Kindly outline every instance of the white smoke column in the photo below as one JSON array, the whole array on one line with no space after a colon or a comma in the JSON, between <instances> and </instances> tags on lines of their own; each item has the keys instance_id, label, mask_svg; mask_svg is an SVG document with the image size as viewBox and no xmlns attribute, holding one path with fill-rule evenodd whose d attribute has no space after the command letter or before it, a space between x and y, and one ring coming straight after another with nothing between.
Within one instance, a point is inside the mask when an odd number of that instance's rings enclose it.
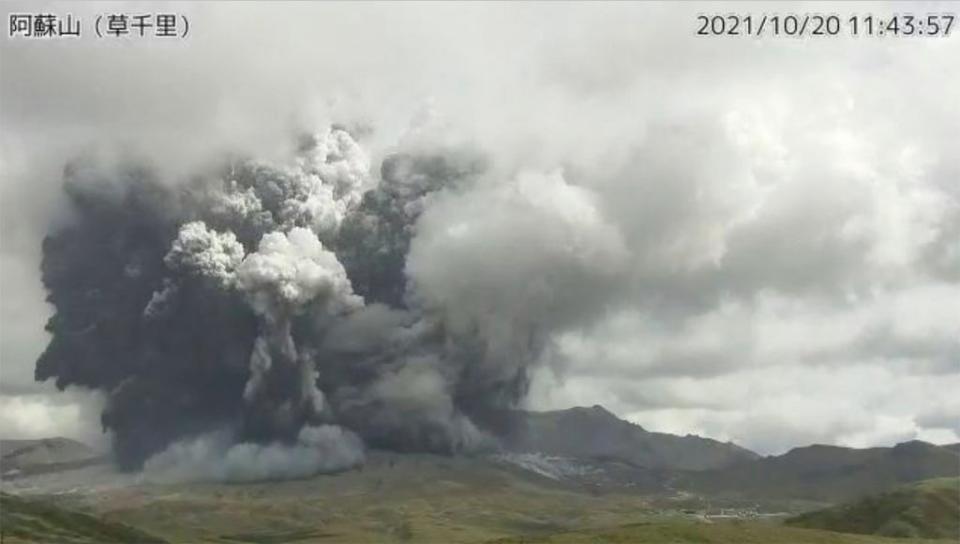
<instances>
[{"instance_id":1,"label":"white smoke column","mask_svg":"<svg viewBox=\"0 0 960 544\"><path fill-rule=\"evenodd\" d=\"M355 140L345 130L334 128L314 135L315 145L309 151L297 156L296 168L292 173L292 179L296 181L294 196L285 202L281 212L281 218L285 227L296 225L306 226L322 237L334 234L349 212L358 206L367 183L370 166L369 158Z\"/></svg>"},{"instance_id":2,"label":"white smoke column","mask_svg":"<svg viewBox=\"0 0 960 544\"><path fill-rule=\"evenodd\" d=\"M326 249L315 234L308 229L295 227L289 233L275 232L264 235L257 251L243 259L236 271L236 287L245 293L249 302L256 313L274 321L296 313L314 301L328 311L336 313L362 306L362 300L353 293L346 272L334 253Z\"/></svg>"},{"instance_id":3,"label":"white smoke column","mask_svg":"<svg viewBox=\"0 0 960 544\"><path fill-rule=\"evenodd\" d=\"M221 290L239 292L260 320L260 334L254 341L249 360L249 375L243 396L247 409L241 433L256 440L303 440L303 425L320 422L327 402L316 384L319 377L312 350L299 350L291 329L297 316L332 317L363 307L363 300L354 294L345 270L334 253L326 248L321 240L334 240L344 218L359 205L368 176L369 160L347 131L335 127L308 137L291 163L281 164L250 160L232 164L224 178L200 185L193 194L200 216L208 219L226 232L219 232L200 220L183 225L163 261L172 272L208 279ZM169 280L154 294L143 313L150 318L161 314L178 292L178 282ZM245 255L243 244L257 244L257 249Z\"/></svg>"},{"instance_id":4,"label":"white smoke column","mask_svg":"<svg viewBox=\"0 0 960 544\"><path fill-rule=\"evenodd\" d=\"M394 429L403 429L407 422L415 422L428 428L441 429L455 451L478 451L493 447L496 442L490 435L480 429L466 416L458 411L450 395L450 379L443 370L451 370L451 361L444 361L436 354L405 357L396 371L386 373L366 390L364 402L382 402L391 409L376 413L372 416L379 427Z\"/></svg>"},{"instance_id":5,"label":"white smoke column","mask_svg":"<svg viewBox=\"0 0 960 544\"><path fill-rule=\"evenodd\" d=\"M171 269L215 280L223 289L232 286L234 271L244 257L244 249L232 232L219 233L210 229L200 220L183 225L164 260L165 264Z\"/></svg>"},{"instance_id":6,"label":"white smoke column","mask_svg":"<svg viewBox=\"0 0 960 544\"><path fill-rule=\"evenodd\" d=\"M336 425L304 426L293 445L274 443L265 445L246 442L235 444L232 436L225 432L212 433L175 443L146 462L143 472L144 480L161 483L174 483L190 481L211 481L244 482L304 478L320 473L334 472L360 465L364 459L362 441L353 433Z\"/></svg>"},{"instance_id":7,"label":"white smoke column","mask_svg":"<svg viewBox=\"0 0 960 544\"><path fill-rule=\"evenodd\" d=\"M492 442L504 409L514 407L527 392L529 372L554 334L602 310L622 274L625 250L618 230L606 222L591 191L567 182L561 173L532 173L499 181L485 174L484 159L469 152L419 155L399 153L380 165L384 186L362 195L370 165L347 132L335 128L301 142L296 158L283 164L241 159L227 163L218 178L200 178L177 190L134 184L127 199L142 220L120 244L105 246L98 236L115 222L112 216L87 209L81 241L104 259L104 267L124 271L122 286L102 285L117 292L117 313L116 328L149 340L122 353L122 360L164 361L169 374L160 376L113 364L114 345L109 335L91 336L90 382L107 387L121 378L124 386L113 393L106 421L122 435L121 451L132 468L176 441L185 444L173 458L196 456L241 456L255 466L262 455L299 462L286 453L317 443L306 430L334 422L357 432L372 445L406 451L456 452L482 449ZM149 410L181 376L195 372L198 379L183 384L191 399L156 417ZM72 369L69 347L85 345L64 329L54 357L40 365L49 376ZM182 441L211 429L223 429L227 446ZM55 283L71 294L107 275L93 275L78 282L66 274ZM358 292L389 308L366 308ZM82 297L63 297L64 305L84 306ZM201 409L213 417L189 421Z\"/></svg>"},{"instance_id":8,"label":"white smoke column","mask_svg":"<svg viewBox=\"0 0 960 544\"><path fill-rule=\"evenodd\" d=\"M178 294L179 286L174 282L168 278L163 281L163 287L159 290L155 291L141 314L147 319L152 319L163 315L168 309L171 301Z\"/></svg>"},{"instance_id":9,"label":"white smoke column","mask_svg":"<svg viewBox=\"0 0 960 544\"><path fill-rule=\"evenodd\" d=\"M235 165L218 187L209 188L206 197L206 207L212 216L236 228L249 229L261 235L273 231L288 231L295 227L307 228L326 241L333 239L346 216L359 205L369 180L370 161L357 142L345 130L335 128L310 135L305 148L296 155L291 162L279 164L260 160L248 160Z\"/></svg>"},{"instance_id":10,"label":"white smoke column","mask_svg":"<svg viewBox=\"0 0 960 544\"><path fill-rule=\"evenodd\" d=\"M331 131L318 138L316 144L291 167L252 166L254 185L244 189L234 180L227 181L209 197L213 214L238 228L283 228L262 235L257 250L245 256L243 247L233 232L216 232L200 220L183 225L164 260L172 271L213 280L220 289L240 291L261 322L261 333L254 343L249 362L250 373L243 397L254 411L276 412L257 415L269 421L283 421L288 433L300 421L312 421L325 410L324 396L315 385L318 375L311 353L299 353L291 331L293 318L308 311L324 315L337 315L363 306L362 299L354 295L345 271L334 253L325 248L315 230L333 236L348 211L357 205L368 166L355 143L344 131ZM264 385L274 368L275 364L294 365L298 386L281 393L292 398L262 399ZM178 291L175 282L165 282L163 289L156 292L143 312L151 317L163 311L164 305ZM258 194L275 203L276 217L269 212Z\"/></svg>"},{"instance_id":11,"label":"white smoke column","mask_svg":"<svg viewBox=\"0 0 960 544\"><path fill-rule=\"evenodd\" d=\"M536 348L537 337L547 336L603 310L626 268L628 254L619 230L604 220L594 195L587 189L568 183L559 171L547 174L527 173L507 182L479 184L465 191L442 195L427 209L417 225L417 236L413 239L406 268L419 304L444 318L446 329L455 337L479 336L483 344L484 374L492 380L514 372L540 354Z\"/></svg>"},{"instance_id":12,"label":"white smoke column","mask_svg":"<svg viewBox=\"0 0 960 544\"><path fill-rule=\"evenodd\" d=\"M275 232L263 236L257 252L249 254L237 268L235 285L242 292L253 309L262 319L264 329L256 342L251 358L251 374L244 396L250 402L259 394L263 382L273 365L271 352L280 353L287 362L300 365L301 399L312 415L318 415L323 406L323 395L315 386L316 370L311 357L298 353L290 331L292 318L309 307L316 312L333 315L362 307L363 300L354 294L345 270L333 253L327 250L313 232L296 226L289 233Z\"/></svg>"}]
</instances>

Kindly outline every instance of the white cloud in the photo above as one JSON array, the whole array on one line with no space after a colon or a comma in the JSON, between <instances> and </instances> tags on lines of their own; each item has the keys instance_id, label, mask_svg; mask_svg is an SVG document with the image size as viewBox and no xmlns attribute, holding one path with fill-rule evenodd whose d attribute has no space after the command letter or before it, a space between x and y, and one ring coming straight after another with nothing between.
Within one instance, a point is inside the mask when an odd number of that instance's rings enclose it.
<instances>
[{"instance_id":1,"label":"white cloud","mask_svg":"<svg viewBox=\"0 0 960 544\"><path fill-rule=\"evenodd\" d=\"M60 436L80 440L91 446L105 449L108 437L102 433L99 423L99 411L103 404L98 396L86 394L77 391L55 394L44 388L47 392L27 394L0 394L0 438L27 439L46 438Z\"/></svg>"}]
</instances>

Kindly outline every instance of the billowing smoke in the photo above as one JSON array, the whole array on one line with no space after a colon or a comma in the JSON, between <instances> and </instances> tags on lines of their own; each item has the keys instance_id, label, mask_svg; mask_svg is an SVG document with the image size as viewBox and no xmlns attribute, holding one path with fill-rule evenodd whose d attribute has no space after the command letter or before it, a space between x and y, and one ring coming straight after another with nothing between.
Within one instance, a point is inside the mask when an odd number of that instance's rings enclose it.
<instances>
[{"instance_id":1,"label":"billowing smoke","mask_svg":"<svg viewBox=\"0 0 960 544\"><path fill-rule=\"evenodd\" d=\"M264 444L235 442L228 432L214 432L178 442L145 462L144 475L148 481L170 483L209 479L240 482L273 479L294 479L322 472L332 472L355 466L363 461L362 443L356 435L337 426L324 425L317 427L307 426L300 431L294 444L274 443Z\"/></svg>"},{"instance_id":2,"label":"billowing smoke","mask_svg":"<svg viewBox=\"0 0 960 544\"><path fill-rule=\"evenodd\" d=\"M112 434L116 459L127 470L143 467L156 478L245 480L294 477L361 464L364 447L451 453L494 447L505 416L526 394L530 367L541 362L552 335L588 313L603 311L604 291L621 272L625 249L617 231L603 221L589 192L566 182L561 173L526 173L506 182L489 176L483 158L463 150L392 154L381 161L379 176L350 132L337 127L306 137L288 164L231 158L218 173L171 185L159 182L144 168L126 167L118 175L81 161L67 168L65 186L76 216L44 241L43 279L56 312L47 324L53 338L36 365L36 379L55 378L58 387L77 385L105 391L108 401L101 422Z\"/></svg>"}]
</instances>

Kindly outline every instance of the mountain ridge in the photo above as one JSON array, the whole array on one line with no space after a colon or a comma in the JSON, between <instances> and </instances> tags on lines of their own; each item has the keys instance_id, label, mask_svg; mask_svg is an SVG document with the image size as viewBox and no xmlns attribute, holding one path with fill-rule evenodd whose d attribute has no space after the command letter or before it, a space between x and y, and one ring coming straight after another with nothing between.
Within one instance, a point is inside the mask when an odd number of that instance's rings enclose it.
<instances>
[{"instance_id":1,"label":"mountain ridge","mask_svg":"<svg viewBox=\"0 0 960 544\"><path fill-rule=\"evenodd\" d=\"M756 453L737 445L689 434L684 436L649 431L637 424L621 419L600 405L588 406L549 411L516 411L512 414L519 422L502 438L506 449L521 453L533 453L594 459L612 458L628 462L640 468L655 470L704 470L720 468L761 457Z\"/></svg>"},{"instance_id":2,"label":"mountain ridge","mask_svg":"<svg viewBox=\"0 0 960 544\"><path fill-rule=\"evenodd\" d=\"M62 437L51 437L40 439L0 439L0 475L5 479L22 476L26 474L37 474L81 467L103 462L106 458L88 445L73 439Z\"/></svg>"},{"instance_id":3,"label":"mountain ridge","mask_svg":"<svg viewBox=\"0 0 960 544\"><path fill-rule=\"evenodd\" d=\"M782 498L798 498L830 502L853 499L867 494L876 493L904 484L933 478L957 476L960 471L960 455L947 447L916 440L911 440L887 447L875 447L861 449L819 444L794 448L780 456L769 456L715 470L686 474L682 480L688 488L705 493L734 494L745 497Z\"/></svg>"}]
</instances>

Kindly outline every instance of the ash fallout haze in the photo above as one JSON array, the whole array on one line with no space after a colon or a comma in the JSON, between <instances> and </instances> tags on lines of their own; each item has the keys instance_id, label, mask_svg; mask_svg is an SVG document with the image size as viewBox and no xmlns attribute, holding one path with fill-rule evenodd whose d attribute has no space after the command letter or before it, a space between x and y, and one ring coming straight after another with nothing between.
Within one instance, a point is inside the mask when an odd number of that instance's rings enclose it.
<instances>
[{"instance_id":1,"label":"ash fallout haze","mask_svg":"<svg viewBox=\"0 0 960 544\"><path fill-rule=\"evenodd\" d=\"M104 449L119 468L158 481L291 479L363 466L372 451L420 454L486 454L500 451L526 412L597 404L648 430L729 441L767 456L816 442L860 448L917 440L938 444L960 443L960 50L960 38L773 38L696 36L697 4L264 4L41 4L43 11L74 15L91 24L101 12L171 11L191 21L183 38L97 37L91 27L80 39L0 40L0 214L0 438L67 436ZM36 4L4 3L7 13L34 13ZM891 4L857 4L861 11L890 11Z\"/></svg>"}]
</instances>

